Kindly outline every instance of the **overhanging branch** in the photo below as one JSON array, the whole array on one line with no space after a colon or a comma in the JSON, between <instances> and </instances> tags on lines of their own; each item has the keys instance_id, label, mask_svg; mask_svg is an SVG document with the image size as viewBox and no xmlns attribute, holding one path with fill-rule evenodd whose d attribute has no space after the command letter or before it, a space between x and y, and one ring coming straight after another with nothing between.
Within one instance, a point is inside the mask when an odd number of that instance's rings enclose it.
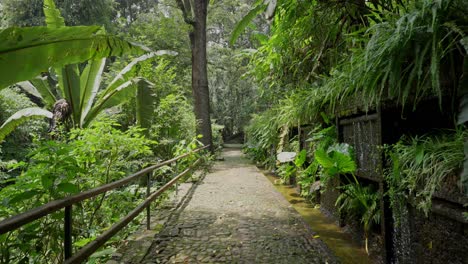
<instances>
[{"instance_id":1,"label":"overhanging branch","mask_svg":"<svg viewBox=\"0 0 468 264\"><path fill-rule=\"evenodd\" d=\"M194 24L195 26L195 22L192 17L191 13L191 6L190 1L185 0L184 2L181 0L176 0L177 5L182 12L184 21L188 24L193 26Z\"/></svg>"}]
</instances>

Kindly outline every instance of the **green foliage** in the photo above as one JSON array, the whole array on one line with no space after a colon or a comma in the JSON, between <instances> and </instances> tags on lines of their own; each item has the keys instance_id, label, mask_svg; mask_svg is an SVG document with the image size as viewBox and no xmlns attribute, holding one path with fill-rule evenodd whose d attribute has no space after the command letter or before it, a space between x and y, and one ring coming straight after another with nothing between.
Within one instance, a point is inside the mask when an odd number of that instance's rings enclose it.
<instances>
[{"instance_id":1,"label":"green foliage","mask_svg":"<svg viewBox=\"0 0 468 264\"><path fill-rule=\"evenodd\" d=\"M225 127L222 125L216 123L216 122L217 121L212 119L212 125L211 123L212 131L212 138L213 144L215 149L222 148L223 144L222 131Z\"/></svg>"},{"instance_id":2,"label":"green foliage","mask_svg":"<svg viewBox=\"0 0 468 264\"><path fill-rule=\"evenodd\" d=\"M174 70L178 76L177 80L179 85L186 85L189 89L190 76L191 56L190 44L188 36L190 25L186 24L180 14L178 8L173 6L169 3L163 3L169 1L160 1L159 5L148 12L138 15L128 29L128 37L145 45L153 50L172 50L177 51L180 55L170 61L170 66L175 67ZM159 83L152 80L147 76L143 76L157 85ZM124 5L129 3L125 1Z\"/></svg>"},{"instance_id":3,"label":"green foliage","mask_svg":"<svg viewBox=\"0 0 468 264\"><path fill-rule=\"evenodd\" d=\"M175 94L171 94L160 100L159 104L155 111L154 120L157 121L153 123L151 130L153 134L157 134L161 141L163 140L170 146L180 140L188 140L195 137L195 130L196 122L192 110L192 106L188 103L186 98L183 96Z\"/></svg>"},{"instance_id":4,"label":"green foliage","mask_svg":"<svg viewBox=\"0 0 468 264\"><path fill-rule=\"evenodd\" d=\"M249 125L245 130L247 141L245 145L245 150L248 155L256 161L263 163L263 165L273 166L275 161L271 151L276 149L276 145L278 144L279 140L279 128L277 123L275 123L275 119L276 113L275 109L273 109L264 112L260 115L254 115ZM273 158L269 158L270 155Z\"/></svg>"},{"instance_id":5,"label":"green foliage","mask_svg":"<svg viewBox=\"0 0 468 264\"><path fill-rule=\"evenodd\" d=\"M464 159L464 141L468 135L466 130L460 129L456 131L443 131L436 135L428 135L416 137L404 137L396 144L390 147L387 152L392 162L392 168L385 176L390 188L388 194L394 207L399 201L411 198L416 206L426 214L430 211L432 203L432 196L446 176L455 173L462 167Z\"/></svg>"},{"instance_id":6,"label":"green foliage","mask_svg":"<svg viewBox=\"0 0 468 264\"><path fill-rule=\"evenodd\" d=\"M124 133L113 127L117 124L107 121L94 122L90 128L71 131L69 137L63 140L35 142L39 146L30 153L30 162L22 168L23 172L13 183L0 190L0 199L4 205L0 209L0 218L4 218L33 208L53 200L81 191L87 190L121 178L126 175L137 170L146 164L145 160L152 156L150 145L155 144L141 136L141 129L133 127ZM0 240L2 263L25 261L37 263L50 262L61 262L62 242L56 238L62 236L63 212L57 212L27 225L23 228L2 236ZM102 232L111 223L128 212L140 200L144 197L144 191L134 185L108 192L95 199L88 200L75 207L74 222L74 241L78 244L83 239L92 238Z\"/></svg>"},{"instance_id":7,"label":"green foliage","mask_svg":"<svg viewBox=\"0 0 468 264\"><path fill-rule=\"evenodd\" d=\"M228 136L235 135L241 132L248 123L251 113L254 112L257 106L256 84L248 77L244 75L248 70L247 59L245 55L241 55L239 51L226 48L222 46L214 46L207 51L211 62L208 66L209 76L210 98L213 113L212 118L217 120L219 124L224 125L224 135Z\"/></svg>"},{"instance_id":8,"label":"green foliage","mask_svg":"<svg viewBox=\"0 0 468 264\"><path fill-rule=\"evenodd\" d=\"M32 138L36 136L41 136L47 131L47 123L43 120L34 118L36 119L31 119L25 122L14 130L5 140L2 144L3 153L1 153L2 158L4 161L13 160L22 161L32 145ZM8 88L0 91L0 123L4 123L7 119L17 112L23 109L34 107L36 106L30 99L18 91L20 90L16 88Z\"/></svg>"},{"instance_id":9,"label":"green foliage","mask_svg":"<svg viewBox=\"0 0 468 264\"><path fill-rule=\"evenodd\" d=\"M2 142L6 136L12 132L15 128L27 120L33 118L46 118L51 119L53 115L52 113L46 110L36 107L32 107L30 108L22 109L14 114L6 120L4 124L0 128L0 142Z\"/></svg>"},{"instance_id":10,"label":"green foliage","mask_svg":"<svg viewBox=\"0 0 468 264\"><path fill-rule=\"evenodd\" d=\"M117 15L116 10L117 8L116 1L112 0L61 0L56 1L59 8L69 25L99 25L104 26L108 29L114 29L113 21ZM1 8L4 14L0 22L0 26L8 27L15 26L23 27L28 26L37 26L44 25L43 0L2 0L2 6Z\"/></svg>"},{"instance_id":11,"label":"green foliage","mask_svg":"<svg viewBox=\"0 0 468 264\"><path fill-rule=\"evenodd\" d=\"M0 69L1 73L0 84L0 89L17 82L31 79L43 72L49 67L58 67L68 64L83 62L89 59L97 59L112 56L119 56L130 53L137 54L141 54L146 51L140 47L116 37L103 34L102 29L97 26L93 26L81 27L67 27L55 28L41 27L19 28L8 28L0 31L0 39L5 40L0 43L0 58L2 62Z\"/></svg>"},{"instance_id":12,"label":"green foliage","mask_svg":"<svg viewBox=\"0 0 468 264\"><path fill-rule=\"evenodd\" d=\"M140 127L148 129L145 131L148 133L152 123L152 113L154 112L154 108L155 94L153 94L153 89L154 85L146 80L143 80L138 83L136 94L136 117L137 123Z\"/></svg>"},{"instance_id":13,"label":"green foliage","mask_svg":"<svg viewBox=\"0 0 468 264\"><path fill-rule=\"evenodd\" d=\"M153 101L153 112L144 115L151 122L151 126L149 130L148 137L158 140L161 143L153 150L162 158L171 157L173 147L182 140L188 141L192 139L196 136L196 121L193 112L193 107L185 93L184 88L178 84L178 79L177 68L171 62L164 58L157 57L140 62L135 69L135 74L141 76L150 81L154 84L151 90L151 94L155 97ZM121 113L119 114L118 118L125 126L133 124L136 120L135 108L138 103L134 100L128 100L127 103L120 106ZM117 77L109 75L105 77L111 80Z\"/></svg>"},{"instance_id":14,"label":"green foliage","mask_svg":"<svg viewBox=\"0 0 468 264\"><path fill-rule=\"evenodd\" d=\"M382 17L380 21L371 27L360 41L365 45L365 49L356 49L349 60L343 66L342 73L337 75L342 88L337 90L331 99L337 101L350 96L359 96L368 104L378 104L385 99L393 99L402 104L412 103L414 109L418 101L427 96L437 96L441 101L443 95L453 91L457 89L456 84L459 77L455 74L461 69L460 64L454 64L454 58L463 55L459 46L460 41L468 32L466 26L468 22L464 14L468 11L468 6L465 1L456 0L450 1L441 1L419 0L408 5L398 17L391 13ZM448 75L453 81L448 87L442 88L440 79ZM341 85L347 83L346 87Z\"/></svg>"},{"instance_id":15,"label":"green foliage","mask_svg":"<svg viewBox=\"0 0 468 264\"><path fill-rule=\"evenodd\" d=\"M1 16L0 27L6 27L17 26L21 27L30 26L36 26L43 25L44 21L44 16L42 11L44 0L3 0L0 7L0 12Z\"/></svg>"},{"instance_id":16,"label":"green foliage","mask_svg":"<svg viewBox=\"0 0 468 264\"><path fill-rule=\"evenodd\" d=\"M267 6L260 1L257 1L257 5L246 14L238 23L234 29L231 36L230 41L229 41L231 45L233 45L242 33L252 21L253 19L263 12L264 12Z\"/></svg>"},{"instance_id":17,"label":"green foliage","mask_svg":"<svg viewBox=\"0 0 468 264\"><path fill-rule=\"evenodd\" d=\"M302 167L306 161L307 155L307 151L304 149L299 152L299 153L296 157L294 161L295 166L298 168L302 168Z\"/></svg>"},{"instance_id":18,"label":"green foliage","mask_svg":"<svg viewBox=\"0 0 468 264\"><path fill-rule=\"evenodd\" d=\"M282 183L285 184L289 184L289 182L290 178L296 174L297 169L294 164L284 163L285 164L281 164L278 168L278 174L281 178Z\"/></svg>"},{"instance_id":19,"label":"green foliage","mask_svg":"<svg viewBox=\"0 0 468 264\"><path fill-rule=\"evenodd\" d=\"M354 159L353 151L349 145L341 143L342 144L335 144L331 146L326 150L322 149L317 149L315 152L315 160L318 162L322 169L321 180L323 186L326 186L327 182L331 179L339 175L354 174L357 168Z\"/></svg>"},{"instance_id":20,"label":"green foliage","mask_svg":"<svg viewBox=\"0 0 468 264\"><path fill-rule=\"evenodd\" d=\"M338 208L339 212L344 214L349 217L360 219L360 221L363 226L365 237L365 248L367 253L369 253L368 248L368 238L369 232L373 224L379 224L381 220L380 199L380 195L378 191L374 189L372 185L363 186L353 174L353 180L340 188L342 192L337 199L335 204Z\"/></svg>"},{"instance_id":21,"label":"green foliage","mask_svg":"<svg viewBox=\"0 0 468 264\"><path fill-rule=\"evenodd\" d=\"M337 105L344 104L364 105L368 107L380 104L382 100L392 99L404 106L412 102L413 109L421 98L433 96L454 95L463 69L459 58L465 56L463 40L468 32L466 26L468 22L464 14L468 11L466 0L441 1L419 0L396 4L366 3L366 14L358 14L359 10L352 11L355 7L343 3L344 11L339 4L330 3L294 1L285 1L278 4L273 22L271 35L267 42L263 43L253 55L251 74L256 78L261 87L262 95L261 99L270 104L277 105L284 114L284 123L313 123L324 109L333 111ZM440 78L448 81L442 88Z\"/></svg>"},{"instance_id":22,"label":"green foliage","mask_svg":"<svg viewBox=\"0 0 468 264\"><path fill-rule=\"evenodd\" d=\"M56 8L54 0L44 0L44 5L43 10L44 12L46 25L51 28L57 28L65 26L65 21L63 17L61 16L60 11Z\"/></svg>"},{"instance_id":23,"label":"green foliage","mask_svg":"<svg viewBox=\"0 0 468 264\"><path fill-rule=\"evenodd\" d=\"M146 54L134 60L130 64L117 74L116 78L101 92L99 97L95 100L98 93L105 64L105 57L126 54L141 54L146 50L129 42L104 35L100 27L75 27L69 28L68 36L62 31L66 28L63 18L52 0L45 0L44 11L48 27L44 28L37 27L29 28L32 32L26 33L24 37L14 38L14 34L18 34L15 29L7 29L0 33L0 37L5 33L4 38L9 37L0 50L5 48L5 59L8 63L8 56L13 57L26 55L16 54L14 50L20 52L30 51L29 59L48 62L45 65L31 61L16 62L21 69L9 74L15 79L0 78L5 81L5 85L9 82L21 80L31 77L48 66L58 67L55 71L57 76L59 90L47 83L41 78L37 78L33 81L20 84L27 92L44 99L46 104L50 106L56 94L61 94L66 100L71 110L72 122L75 127L87 127L102 110L119 104L127 98L130 90L135 94L135 87L146 87L147 92L151 84L140 79L130 79L134 73L133 67L140 62L157 55L167 54L170 52L162 51ZM2 127L4 131L2 135L9 133L14 124L19 124L23 119L16 118L14 123L5 123ZM91 59L82 71L77 63L87 59ZM50 30L55 30L55 39L44 33ZM148 104L148 97L140 96L138 98L145 101L138 105ZM147 107L139 107L138 110L147 110L152 111L152 103ZM89 42L91 49L85 54L87 49L84 45ZM151 114L147 112L139 115L141 121L141 117ZM24 67L23 63L31 65L35 67ZM143 122L147 127L149 127L148 122ZM40 38L33 34L41 34ZM54 55L59 61L55 62ZM67 37L71 39L63 41ZM62 47L53 45L63 45ZM65 64L62 68L58 68Z\"/></svg>"}]
</instances>

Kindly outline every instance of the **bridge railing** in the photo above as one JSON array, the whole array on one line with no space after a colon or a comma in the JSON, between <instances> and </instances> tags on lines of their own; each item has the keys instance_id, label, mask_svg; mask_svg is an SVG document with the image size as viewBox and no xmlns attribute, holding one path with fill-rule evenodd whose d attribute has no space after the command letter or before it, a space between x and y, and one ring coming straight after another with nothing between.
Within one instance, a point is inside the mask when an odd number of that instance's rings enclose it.
<instances>
[{"instance_id":1,"label":"bridge railing","mask_svg":"<svg viewBox=\"0 0 468 264\"><path fill-rule=\"evenodd\" d=\"M64 263L81 263L84 261L109 240L113 236L122 229L136 217L146 208L146 221L147 229L150 229L150 207L151 203L172 186L182 177L187 174L201 162L200 158L192 164L185 170L172 179L162 187L152 193L150 189L151 185L151 172L163 166L168 165L199 151L209 148L211 146L208 145L163 162L145 168L133 174L119 180L58 200L53 201L25 212L0 221L0 235L17 229L33 221L62 209L65 209L64 218L64 255L65 259ZM119 221L115 223L108 229L94 240L83 247L73 255L72 251L72 206L84 200L89 199L106 192L123 186L142 177L146 175L146 199Z\"/></svg>"}]
</instances>

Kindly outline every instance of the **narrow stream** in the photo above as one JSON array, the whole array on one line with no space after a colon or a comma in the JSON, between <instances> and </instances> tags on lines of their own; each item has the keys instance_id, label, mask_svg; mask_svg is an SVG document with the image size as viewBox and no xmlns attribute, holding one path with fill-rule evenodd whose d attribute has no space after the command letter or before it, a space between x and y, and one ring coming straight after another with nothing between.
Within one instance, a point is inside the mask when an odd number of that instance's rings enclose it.
<instances>
[{"instance_id":1,"label":"narrow stream","mask_svg":"<svg viewBox=\"0 0 468 264\"><path fill-rule=\"evenodd\" d=\"M282 195L286 198L293 207L319 236L321 240L325 242L330 249L339 259L341 263L348 264L359 264L372 263L362 246L361 248L357 243L353 242L350 236L344 232L324 215L323 215L319 209L315 208L296 192L295 188L288 186L275 184L275 182L278 178L263 170L262 172Z\"/></svg>"}]
</instances>

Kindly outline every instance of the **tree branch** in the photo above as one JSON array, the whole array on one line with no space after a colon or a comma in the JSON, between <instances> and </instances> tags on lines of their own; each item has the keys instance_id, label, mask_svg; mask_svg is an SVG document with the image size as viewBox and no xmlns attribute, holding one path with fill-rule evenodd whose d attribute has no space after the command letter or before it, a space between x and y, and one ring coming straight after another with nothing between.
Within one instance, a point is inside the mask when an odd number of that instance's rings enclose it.
<instances>
[{"instance_id":1,"label":"tree branch","mask_svg":"<svg viewBox=\"0 0 468 264\"><path fill-rule=\"evenodd\" d=\"M176 0L177 5L182 12L184 21L188 24L193 26L194 24L195 26L195 22L193 19L191 15L191 8L190 1L188 1Z\"/></svg>"}]
</instances>

